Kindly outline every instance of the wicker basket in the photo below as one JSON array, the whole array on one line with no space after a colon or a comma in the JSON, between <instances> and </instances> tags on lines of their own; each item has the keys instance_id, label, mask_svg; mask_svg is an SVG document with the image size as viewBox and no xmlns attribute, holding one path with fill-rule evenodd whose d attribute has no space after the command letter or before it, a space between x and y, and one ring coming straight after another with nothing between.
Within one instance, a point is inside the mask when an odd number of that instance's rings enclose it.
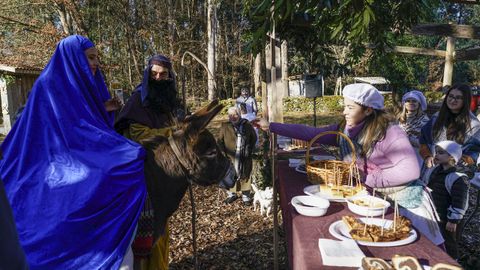
<instances>
[{"instance_id":1,"label":"wicker basket","mask_svg":"<svg viewBox=\"0 0 480 270\"><path fill-rule=\"evenodd\" d=\"M355 148L351 140L343 133L335 131L327 131L319 134L310 141L307 148L306 157L306 169L309 183L332 186L355 186L360 187L359 181L360 177L358 169L356 165L356 157ZM348 143L352 151L352 160L350 163L336 160L323 160L310 162L310 151L313 144L321 137L330 134L334 134L338 136L342 136Z\"/></svg>"}]
</instances>

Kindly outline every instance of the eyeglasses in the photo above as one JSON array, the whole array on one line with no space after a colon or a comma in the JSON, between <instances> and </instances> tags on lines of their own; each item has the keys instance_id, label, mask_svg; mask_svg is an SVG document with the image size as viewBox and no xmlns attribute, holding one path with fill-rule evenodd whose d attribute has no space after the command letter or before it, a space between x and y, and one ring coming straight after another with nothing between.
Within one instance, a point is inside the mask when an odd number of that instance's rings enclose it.
<instances>
[{"instance_id":1,"label":"eyeglasses","mask_svg":"<svg viewBox=\"0 0 480 270\"><path fill-rule=\"evenodd\" d=\"M461 96L448 95L447 98L451 100L463 100L464 98L465 97Z\"/></svg>"},{"instance_id":2,"label":"eyeglasses","mask_svg":"<svg viewBox=\"0 0 480 270\"><path fill-rule=\"evenodd\" d=\"M415 103L418 101L414 99L406 99L405 102L410 103Z\"/></svg>"}]
</instances>

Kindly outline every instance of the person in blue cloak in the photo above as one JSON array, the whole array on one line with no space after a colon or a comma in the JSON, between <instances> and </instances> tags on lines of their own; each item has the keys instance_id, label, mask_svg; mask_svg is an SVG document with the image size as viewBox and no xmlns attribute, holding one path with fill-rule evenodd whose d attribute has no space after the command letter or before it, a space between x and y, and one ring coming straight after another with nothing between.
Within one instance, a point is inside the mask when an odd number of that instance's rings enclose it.
<instances>
[{"instance_id":1,"label":"person in blue cloak","mask_svg":"<svg viewBox=\"0 0 480 270\"><path fill-rule=\"evenodd\" d=\"M143 170L145 153L141 146L117 133L113 128L113 111L119 104L110 97L98 65L98 53L91 40L75 34L60 41L51 59L33 86L26 107L1 146L3 157L0 163L0 174L9 201L11 205L20 241L31 269L119 269L131 242L146 193Z\"/></svg>"}]
</instances>

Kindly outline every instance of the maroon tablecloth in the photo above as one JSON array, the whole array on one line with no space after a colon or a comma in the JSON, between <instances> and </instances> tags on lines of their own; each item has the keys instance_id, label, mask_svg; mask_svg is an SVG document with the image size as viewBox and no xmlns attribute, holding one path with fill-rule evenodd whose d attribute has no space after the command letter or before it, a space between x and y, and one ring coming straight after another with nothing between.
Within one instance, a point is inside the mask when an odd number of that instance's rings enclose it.
<instances>
[{"instance_id":1,"label":"maroon tablecloth","mask_svg":"<svg viewBox=\"0 0 480 270\"><path fill-rule=\"evenodd\" d=\"M329 226L334 222L340 220L343 215L356 215L349 211L345 203L332 202L326 215L321 217L309 217L298 214L290 203L292 197L299 195L303 195L303 188L310 185L305 174L299 173L292 168L288 167L288 161L278 161L277 169L278 175L276 183L280 197L280 204L287 243L287 249L290 269L351 269L355 268L327 266L323 265L318 245L318 238L336 239L329 232ZM359 246L365 255L371 257L377 257L389 260L396 254L403 255L410 255L418 258L421 264L428 265L433 265L439 262L448 263L458 265L451 257L441 249L435 245L419 233L418 239L414 242L407 245L396 247L373 247ZM391 211L387 217L392 215Z\"/></svg>"}]
</instances>

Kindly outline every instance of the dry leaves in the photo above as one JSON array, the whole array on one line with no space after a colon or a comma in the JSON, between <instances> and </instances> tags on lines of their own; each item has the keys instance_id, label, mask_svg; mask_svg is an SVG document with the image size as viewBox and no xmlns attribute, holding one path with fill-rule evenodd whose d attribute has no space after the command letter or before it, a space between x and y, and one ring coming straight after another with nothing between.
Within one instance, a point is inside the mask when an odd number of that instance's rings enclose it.
<instances>
[{"instance_id":1,"label":"dry leaves","mask_svg":"<svg viewBox=\"0 0 480 270\"><path fill-rule=\"evenodd\" d=\"M201 269L273 269L273 216L262 217L257 208L257 212L253 212L253 206L244 206L240 198L232 204L228 205L222 203L226 196L225 192L216 187L202 188L195 185L194 189L197 214L197 239L198 259ZM170 269L193 269L193 260L191 224L191 209L190 200L187 192L179 208L170 221L171 238L170 255ZM286 269L286 251L284 239L280 238L280 269Z\"/></svg>"}]
</instances>

